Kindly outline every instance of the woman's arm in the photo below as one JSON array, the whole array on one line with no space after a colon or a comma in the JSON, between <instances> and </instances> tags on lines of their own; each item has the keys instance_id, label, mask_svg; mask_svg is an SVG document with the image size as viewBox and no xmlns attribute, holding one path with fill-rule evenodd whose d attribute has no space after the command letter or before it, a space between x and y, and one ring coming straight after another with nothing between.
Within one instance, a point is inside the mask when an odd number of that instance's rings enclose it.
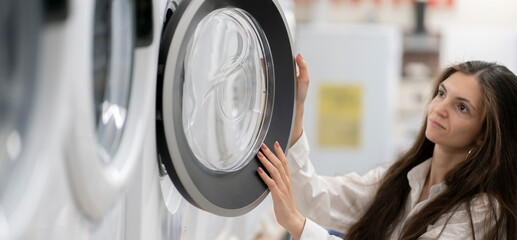
<instances>
[{"instance_id":1,"label":"woman's arm","mask_svg":"<svg viewBox=\"0 0 517 240\"><path fill-rule=\"evenodd\" d=\"M277 142L275 142L274 147L276 155L268 149L266 145L262 145L261 150L258 155L261 162L270 174L268 176L261 167L258 170L259 174L263 180L267 185L271 192L274 205L275 216L279 224L290 233L293 239L300 240L325 239L329 240L342 239L331 235L322 227L301 215L296 209L293 197L291 181L285 155Z\"/></svg>"},{"instance_id":2,"label":"woman's arm","mask_svg":"<svg viewBox=\"0 0 517 240\"><path fill-rule=\"evenodd\" d=\"M291 182L288 168L287 167L287 161L283 152L277 141L274 146L277 156L270 151L265 144L262 145L261 150L257 156L269 173L269 176L265 173L263 169L259 167L258 172L260 176L267 185L272 195L275 215L278 223L288 231L294 239L300 239L305 222L306 219L296 209L292 192Z\"/></svg>"},{"instance_id":3,"label":"woman's arm","mask_svg":"<svg viewBox=\"0 0 517 240\"><path fill-rule=\"evenodd\" d=\"M363 178L354 173L339 177L320 177L312 173L307 175L307 171L303 169L293 174L298 176L292 180L288 166L287 159L279 145L276 142L274 147L276 155L268 149L266 145L262 145L261 150L257 155L259 159L268 172L269 176L262 168L258 168L258 173L271 191L276 219L280 225L286 229L295 239L299 239L303 235L312 235L316 233L321 236L322 227L314 227L313 223L307 230L304 226L310 221L304 217L307 217L324 226L344 233L362 214L368 207L378 187L377 183L383 171L378 170L372 171ZM300 205L306 215L302 215L297 209ZM303 133L301 140L305 140ZM312 167L309 162L306 166ZM293 196L293 191L297 193Z\"/></svg>"},{"instance_id":4,"label":"woman's arm","mask_svg":"<svg viewBox=\"0 0 517 240\"><path fill-rule=\"evenodd\" d=\"M375 194L377 186L371 183L381 178L377 171L362 177L356 174L351 174L341 177L330 178L317 176L308 158L308 145L304 134L302 125L304 105L309 83L308 67L299 53L295 59L298 66L297 81L296 110L291 142L291 147L287 159L279 145L275 147L276 156L264 146L262 153L258 154L260 160L270 174L269 177L262 169L258 170L260 175L271 191L278 222L296 238L300 235L305 223L305 219L296 208L298 205L306 216L319 223L338 231L343 231L357 220L357 213L362 211L363 206L367 206L371 197ZM291 183L290 172L294 177ZM289 168L286 162L289 161Z\"/></svg>"},{"instance_id":5,"label":"woman's arm","mask_svg":"<svg viewBox=\"0 0 517 240\"><path fill-rule=\"evenodd\" d=\"M303 132L301 138L290 149L287 155L287 159L292 185L292 190L297 209L302 215L327 228L346 233L349 227L357 221L364 213L370 205L374 198L386 168L377 168L370 171L366 174L362 176L354 172L339 176L330 177L318 175L309 159L309 147L306 136Z\"/></svg>"}]
</instances>

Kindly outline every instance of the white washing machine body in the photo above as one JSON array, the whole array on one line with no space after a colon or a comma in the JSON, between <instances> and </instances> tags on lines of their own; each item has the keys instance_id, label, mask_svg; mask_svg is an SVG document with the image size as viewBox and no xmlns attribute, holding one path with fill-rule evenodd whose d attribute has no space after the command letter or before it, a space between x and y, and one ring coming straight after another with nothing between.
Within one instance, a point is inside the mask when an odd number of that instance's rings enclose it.
<instances>
[{"instance_id":1,"label":"white washing machine body","mask_svg":"<svg viewBox=\"0 0 517 240\"><path fill-rule=\"evenodd\" d=\"M75 229L88 239L125 239L128 217L132 213L127 208L127 196L135 181L141 157L147 116L153 102L154 85L150 78L154 71L149 64L153 63L152 48L152 2L145 0L93 0L91 1L74 1L72 9L78 14L75 31L74 54L77 59L71 69L69 77L76 79L72 91L72 112L63 163L71 192L72 198L69 209L75 209L68 216L70 223L75 224ZM65 238L70 235L66 231L61 235ZM60 204L63 213L66 207Z\"/></svg>"},{"instance_id":2,"label":"white washing machine body","mask_svg":"<svg viewBox=\"0 0 517 240\"><path fill-rule=\"evenodd\" d=\"M40 229L32 228L41 212L41 207L45 205L44 197L49 189L52 167L55 163L64 133L63 125L67 115L66 108L61 104L67 101L66 89L69 84L63 80L61 68L66 53L62 47L66 42L67 20L66 1L57 1L58 5L47 5L39 1L2 1L2 22L0 28L2 32L0 40L2 56L0 63L3 67L0 71L1 92L0 147L0 224L0 239L14 239L25 238L29 232L28 228L35 232Z\"/></svg>"},{"instance_id":3,"label":"white washing machine body","mask_svg":"<svg viewBox=\"0 0 517 240\"><path fill-rule=\"evenodd\" d=\"M137 17L148 14L149 21L152 16L150 1L135 1L123 0L95 1L71 1L67 3L68 15L60 36L54 38L52 43L53 51L44 52L44 56L50 58L47 62L57 65L51 72L58 75L59 84L46 84L51 88L59 86L59 94L66 95L59 102L45 105L65 111L57 117L61 120L57 124L61 134L47 141L58 145L50 162L47 181L40 188L44 193L40 199L37 212L30 225L24 228L22 237L32 239L44 237L51 239L69 239L71 235L76 239L126 239L127 216L130 211L126 208L127 192L135 178L142 148L146 111L153 102L153 84L146 76L152 75L152 71L147 65L150 60L143 49L149 48L150 41L148 31L138 32L136 24L150 24ZM147 12L139 12L142 6L149 8ZM61 58L57 58L59 52L63 54Z\"/></svg>"}]
</instances>

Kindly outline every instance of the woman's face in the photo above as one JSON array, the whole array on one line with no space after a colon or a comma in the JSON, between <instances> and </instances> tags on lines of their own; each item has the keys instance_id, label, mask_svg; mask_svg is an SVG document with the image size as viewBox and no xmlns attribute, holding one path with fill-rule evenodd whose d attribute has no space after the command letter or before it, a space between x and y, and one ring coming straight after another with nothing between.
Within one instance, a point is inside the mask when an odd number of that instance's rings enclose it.
<instances>
[{"instance_id":1,"label":"woman's face","mask_svg":"<svg viewBox=\"0 0 517 240\"><path fill-rule=\"evenodd\" d=\"M484 107L482 103L482 95L480 86L478 80L473 76L468 76L457 71L440 84L437 95L435 95L428 108L428 112L427 125L425 134L428 139L438 145L460 150L465 150L465 148L470 148L473 143L480 138L480 134Z\"/></svg>"}]
</instances>

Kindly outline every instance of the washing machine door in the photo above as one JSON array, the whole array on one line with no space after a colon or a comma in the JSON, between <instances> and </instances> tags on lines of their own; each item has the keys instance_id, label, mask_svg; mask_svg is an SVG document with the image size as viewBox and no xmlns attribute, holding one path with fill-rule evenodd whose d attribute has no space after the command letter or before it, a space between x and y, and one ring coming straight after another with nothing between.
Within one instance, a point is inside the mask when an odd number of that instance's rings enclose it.
<instances>
[{"instance_id":1,"label":"washing machine door","mask_svg":"<svg viewBox=\"0 0 517 240\"><path fill-rule=\"evenodd\" d=\"M74 118L68 154L68 169L76 199L84 212L90 219L99 220L114 206L124 192L134 176L142 147L147 121L143 114L152 102L152 85L142 74L142 69L135 65L135 61L145 66L135 58L135 51L152 43L152 17L148 10L152 10L152 2L148 0L95 0L92 5L74 1L73 7L79 12L86 12L88 16L78 19L91 28L81 28L76 42L81 44L76 52L78 57L74 97Z\"/></svg>"},{"instance_id":2,"label":"washing machine door","mask_svg":"<svg viewBox=\"0 0 517 240\"><path fill-rule=\"evenodd\" d=\"M287 24L278 3L273 0L250 1L246 0L194 0L182 1L167 19L163 29L159 57L156 109L156 130L159 159L171 179L184 198L197 207L216 214L226 216L236 216L248 212L261 202L269 191L256 172L260 164L256 156L262 142L270 146L277 140L285 150L288 146L293 118L295 91L295 70L293 53Z\"/></svg>"}]
</instances>

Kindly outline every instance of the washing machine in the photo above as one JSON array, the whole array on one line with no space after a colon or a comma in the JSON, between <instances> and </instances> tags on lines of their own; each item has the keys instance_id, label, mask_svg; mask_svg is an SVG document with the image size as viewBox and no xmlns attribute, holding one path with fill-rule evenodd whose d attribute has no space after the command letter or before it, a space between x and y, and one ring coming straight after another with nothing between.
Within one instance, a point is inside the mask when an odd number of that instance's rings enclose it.
<instances>
[{"instance_id":1,"label":"washing machine","mask_svg":"<svg viewBox=\"0 0 517 240\"><path fill-rule=\"evenodd\" d=\"M151 57L144 52L152 41L152 2L147 0L69 1L47 1L9 1L2 4L2 30L2 61L1 78L2 83L1 130L1 173L2 181L1 196L0 239L68 239L72 236L76 239L124 239L126 232L126 192L136 169L142 142L145 122L140 116L152 107L154 87L149 78L156 69L145 66Z\"/></svg>"},{"instance_id":2,"label":"washing machine","mask_svg":"<svg viewBox=\"0 0 517 240\"><path fill-rule=\"evenodd\" d=\"M138 50L148 45L152 40L151 1L143 0L97 0L93 1L78 1L75 5L80 8L76 12L87 15L81 19L84 26L78 34L81 44L75 53L77 57L75 73L76 79L73 99L74 111L67 155L67 167L76 199L87 217L94 220L101 219L120 197L131 180L136 168L140 153L143 139L145 120L143 116L148 110L147 104L152 98L152 89L146 76L146 55Z\"/></svg>"},{"instance_id":3,"label":"washing machine","mask_svg":"<svg viewBox=\"0 0 517 240\"><path fill-rule=\"evenodd\" d=\"M173 182L170 172L161 161L163 157L156 147L164 143L157 135L157 126L160 122L161 113L153 108L153 114L148 116L151 121L146 128L146 132L140 164L136 176L136 180L129 192L127 209L139 209L128 213L126 235L127 239L204 239L208 238L215 239L227 239L231 238L248 239L257 232L259 224L251 225L260 221L261 213L260 207L242 216L236 217L227 217L221 213L215 214L211 211L207 211L191 203L177 188L178 183ZM155 26L155 38L152 44L158 43L163 48L166 31L165 29L175 16L180 16L178 11L194 2L162 1L155 1L153 8L155 12L154 18L161 26ZM156 54L155 69L164 69L164 60L173 56L166 56L157 48ZM291 52L286 56L291 68L295 67ZM156 94L162 94L160 83L155 81L157 89ZM290 131L291 117L288 117L287 131ZM287 88L283 89L291 92L294 101L294 89ZM290 79L294 85L294 70ZM253 170L250 176L258 177ZM291 114L294 109L287 107ZM251 204L258 204L260 200L257 200ZM155 95L156 99L162 98ZM254 207L248 206L249 210ZM265 191L265 187L261 191Z\"/></svg>"},{"instance_id":4,"label":"washing machine","mask_svg":"<svg viewBox=\"0 0 517 240\"><path fill-rule=\"evenodd\" d=\"M198 0L169 1L164 21L160 44L157 74L156 99L156 141L160 174L165 177L162 186L170 181L185 200L193 206L219 216L237 216L245 214L255 207L266 197L268 190L256 172L260 164L256 156L262 142L271 147L276 140L287 151L293 119L295 92L295 65L289 30L282 11L277 1Z\"/></svg>"},{"instance_id":5,"label":"washing machine","mask_svg":"<svg viewBox=\"0 0 517 240\"><path fill-rule=\"evenodd\" d=\"M152 24L149 20L150 1L101 0L95 1L65 1L66 19L59 21L59 16L54 17L48 34L43 26L43 43L37 52L41 59L43 74L35 74L39 77L49 75L41 85L50 100L36 100L41 105L42 113L29 118L37 122L37 131L43 131L42 136L32 137L38 147L50 152L48 157L44 154L31 155L36 166L27 169L32 171L16 173L21 182L35 177L34 191L21 185L7 184L24 190L20 195L35 203L31 205L20 201L20 207L25 212L34 205L34 214L27 216L27 223L6 220L11 232L20 232L20 234L9 234L8 239L68 239L72 236L76 239L123 239L125 235L125 192L135 168L140 147L136 147L143 141L143 130L141 126L145 124L139 117L145 110L143 105L154 103L152 95L153 89L141 75L148 69L134 65L146 61L138 50L146 47L152 36L147 30L136 27ZM21 18L27 18L27 6L38 5L22 0L25 9L14 15ZM41 8L52 8L57 1L46 1L50 4ZM7 189L2 189L1 194L15 194ZM31 150L25 148L20 151L27 155ZM25 70L30 68L31 64L25 64ZM15 105L16 110L26 109ZM40 192L39 198L32 196ZM6 116L16 116L11 113Z\"/></svg>"},{"instance_id":6,"label":"washing machine","mask_svg":"<svg viewBox=\"0 0 517 240\"><path fill-rule=\"evenodd\" d=\"M149 66L149 46L153 39L152 2L147 0L92 0L90 1L74 1L72 9L75 15L74 60L68 71L68 76L75 81L71 91L71 113L64 151L63 170L66 174L67 190L70 194L60 198L61 203L51 212L64 214L62 219L66 219L65 230L59 232L58 236L65 238L71 234L76 234L86 239L125 239L128 217L131 210L126 208L128 192L134 182L141 155L146 123L145 115L152 109L154 86L150 78L152 70Z\"/></svg>"},{"instance_id":7,"label":"washing machine","mask_svg":"<svg viewBox=\"0 0 517 240\"><path fill-rule=\"evenodd\" d=\"M58 152L60 140L65 131L61 127L66 116L65 109L56 107L68 97L63 90L67 87L58 69L63 60L64 51L59 46L65 34L65 24L68 14L67 1L58 1L10 0L0 2L0 195L0 239L19 239L27 235L28 229L38 214L45 187L49 179L49 170Z\"/></svg>"}]
</instances>

